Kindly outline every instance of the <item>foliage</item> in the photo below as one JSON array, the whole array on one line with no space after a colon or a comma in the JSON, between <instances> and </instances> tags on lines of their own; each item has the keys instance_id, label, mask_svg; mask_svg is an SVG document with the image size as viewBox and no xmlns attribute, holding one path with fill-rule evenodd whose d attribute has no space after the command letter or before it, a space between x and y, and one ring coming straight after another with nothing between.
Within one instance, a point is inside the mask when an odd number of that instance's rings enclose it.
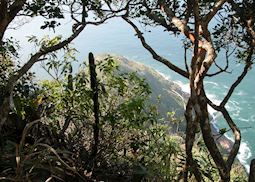
<instances>
[{"instance_id":1,"label":"foliage","mask_svg":"<svg viewBox=\"0 0 255 182\"><path fill-rule=\"evenodd\" d=\"M231 180L236 181L245 181L246 175L234 176L234 172L240 168L234 166L230 176L231 168L240 145L240 132L232 120L225 107L234 90L245 76L253 63L254 51L254 1L211 1L207 0L199 1L176 1L130 0L126 2L93 0L86 1L82 0L75 1L69 0L32 0L10 1L0 0L0 125L1 139L0 174L4 176L0 179L18 181L41 180L48 181L53 178L57 181L65 180L72 181L98 180L102 179L115 180L139 181L143 180L178 181L183 171L190 180L201 179L216 181L221 175L221 180L227 181ZM116 70L118 66L111 57L107 58L98 64L98 78L100 110L100 138L99 151L95 158L91 158L91 150L93 143L93 137L94 117L92 91L89 85L89 71L84 71L86 66L82 65L84 69L76 74L69 59L75 60L73 54L75 50L69 48L69 43L76 38L88 24L98 25L115 16L120 16L132 26L143 45L152 55L157 60L183 76L190 79L191 84L194 88L187 106L186 117L187 121L186 142L178 135L170 136L167 127L156 117L155 106L148 105L147 100L150 90L145 81L133 73L119 74ZM70 37L64 38L60 35L52 37L45 36L40 40L34 36L29 37L29 42L34 43L38 49L23 66L18 66L15 62L19 56L19 45L13 38L7 39L4 35L9 25L16 16L39 17L45 20L43 24L38 26L42 29L54 30L61 25L61 20L69 15L72 22L72 31ZM194 52L190 68L185 60L186 70L177 67L167 60L156 53L146 42L142 33L130 19L138 18L145 25L162 26L167 31L176 35L183 34L193 46ZM202 80L207 76L212 76L228 71L228 59L233 52L245 65L244 70L233 85L220 105L213 104L206 96ZM208 104L222 113L224 117L234 132L236 142L227 160L224 159L211 135L207 108ZM45 67L54 79L53 81L44 81L39 87L33 80L33 73L27 72L35 62L45 60L49 61ZM215 62L216 54L224 49L226 53L226 68L221 68ZM196 129L199 124L205 141L202 147L194 143ZM63 61L58 61L56 52L61 49L66 53ZM213 63L219 68L218 72L211 74L206 73ZM168 113L169 119L178 125L179 120L174 117L174 113ZM208 26L210 21L217 15L219 19L218 23ZM186 148L186 156L181 152ZM221 130L222 135L226 131Z\"/></svg>"},{"instance_id":2,"label":"foliage","mask_svg":"<svg viewBox=\"0 0 255 182\"><path fill-rule=\"evenodd\" d=\"M93 179L115 181L113 180L131 181L139 181L143 180L154 181L178 181L185 160L183 150L184 142L183 138L175 134L170 136L168 126L158 119L155 106L148 105L147 100L151 91L145 80L140 78L134 73L120 73L117 65L113 58L108 57L101 61L97 61L97 67L99 91L100 115L100 144L95 167L91 161L90 157L93 134L93 105L89 79L89 71L84 63L80 72L73 74L71 61L74 54L70 54L62 64L52 62L46 63L49 72L56 69L62 74L55 79L42 81L34 92L31 84L29 88L30 94L21 91L17 98L19 102L15 104L18 118L26 123L19 136L15 136L16 140L11 139L12 133L5 141L0 161L1 167L1 175L12 179L17 178L22 181L32 180L45 180L53 178L57 181L62 180L79 180L84 181ZM197 158L204 175L210 179L218 179L217 171L213 168L208 171L212 166L212 160L207 158L207 152L199 151ZM15 161L15 155L8 156L9 153L17 155L17 147L19 148L20 162ZM174 117L174 113L168 113L169 120L176 123L178 119ZM32 120L31 115L39 113L40 122ZM17 139L24 142L17 146ZM65 124L69 125L64 129Z\"/></svg>"},{"instance_id":3,"label":"foliage","mask_svg":"<svg viewBox=\"0 0 255 182\"><path fill-rule=\"evenodd\" d=\"M189 173L193 174L197 181L202 181L203 175L199 168L198 161L194 159L192 149L194 145L197 129L201 129L204 141L215 163L222 181L229 181L231 168L238 153L240 146L241 133L227 110L226 105L237 86L240 84L250 69L254 61L254 47L255 43L254 20L254 1L237 1L233 0L229 1L222 0L216 1L183 1L179 0L175 1L163 0L158 1L150 0L132 0L126 15L122 17L134 30L143 47L150 53L155 60L163 64L175 72L188 79L190 83L190 96L186 106L185 117L187 122L186 129L186 140L185 144L186 156L186 171L183 176L184 181L188 181ZM145 26L157 26L183 40L185 51L184 68L175 62L168 59L153 49L147 41L143 31L147 31L137 25L137 21L141 23ZM213 77L225 72L229 74L228 68L236 64L228 61L234 54L237 61L243 63L244 67L239 76L231 85L228 91L219 105L215 104L207 97L204 85L204 80L208 77ZM219 149L210 128L209 116L207 106L209 105L223 115L224 119L231 129L234 135L235 143L231 149L227 158ZM218 55L221 51L225 51L226 63L225 67L221 67L217 62ZM187 50L191 50L193 54L190 60L187 59ZM212 64L216 66L213 70ZM225 133L222 129L221 133Z\"/></svg>"}]
</instances>

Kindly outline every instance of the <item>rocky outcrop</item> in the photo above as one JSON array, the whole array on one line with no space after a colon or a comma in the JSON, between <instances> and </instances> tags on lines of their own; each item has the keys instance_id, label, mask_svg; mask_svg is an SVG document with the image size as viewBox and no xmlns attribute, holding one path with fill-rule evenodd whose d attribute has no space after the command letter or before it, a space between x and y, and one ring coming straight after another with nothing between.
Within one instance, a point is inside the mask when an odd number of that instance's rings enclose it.
<instances>
[{"instance_id":1,"label":"rocky outcrop","mask_svg":"<svg viewBox=\"0 0 255 182\"><path fill-rule=\"evenodd\" d=\"M184 99L188 97L187 93L183 92L180 86L164 77L163 75L151 68L140 63L126 59L125 57L111 55L117 62L119 66L119 71L123 73L126 72L136 72L140 77L144 78L149 85L151 89L150 103L158 105L159 117L167 119L167 112L175 112L176 118L180 119L180 123L177 124L173 123L171 125L171 130L176 131L177 127L182 131L185 131L184 112L186 99ZM108 55L100 55L95 58L99 60L103 60Z\"/></svg>"},{"instance_id":2,"label":"rocky outcrop","mask_svg":"<svg viewBox=\"0 0 255 182\"><path fill-rule=\"evenodd\" d=\"M157 104L160 117L167 118L167 112L172 112L173 110L176 114L176 117L181 119L181 121L178 125L173 123L170 126L172 131L176 131L177 126L180 131L185 131L185 127L184 114L186 102L188 98L189 94L182 91L181 87L179 85L168 79L158 72L151 68L140 63L133 61L129 60L126 58L121 56L111 55L117 62L119 64L119 68L120 72L135 72L142 77L146 79L146 82L150 85L152 93L151 95L150 102L153 104ZM230 152L233 142L223 135L220 135L217 128L212 124L211 127L213 136L219 145L223 150L226 153ZM95 59L102 60L110 55L100 55Z\"/></svg>"}]
</instances>

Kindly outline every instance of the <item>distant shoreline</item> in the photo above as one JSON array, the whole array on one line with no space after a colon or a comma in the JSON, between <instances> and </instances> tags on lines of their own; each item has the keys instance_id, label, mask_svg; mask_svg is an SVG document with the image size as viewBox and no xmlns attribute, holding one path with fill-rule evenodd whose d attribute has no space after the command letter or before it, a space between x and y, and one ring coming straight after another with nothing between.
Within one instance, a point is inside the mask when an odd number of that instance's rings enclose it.
<instances>
[{"instance_id":1,"label":"distant shoreline","mask_svg":"<svg viewBox=\"0 0 255 182\"><path fill-rule=\"evenodd\" d=\"M219 132L219 128L216 125L216 123L213 123L214 119L215 119L213 113L210 113L208 110L209 114L209 117L213 118L210 121L211 130L213 137L217 144L221 147L225 154L229 154L230 153L232 148L234 144L234 142L230 139L224 134L225 135L221 135ZM185 88L184 90L183 87L178 83L173 81L163 74L155 70L158 74L160 74L163 78L169 82L173 82L175 84L180 88L179 93L179 95L183 96L183 99L186 103L189 97L190 93L187 92ZM238 157L235 158L238 160L238 161L244 168L248 175L249 171L249 164L248 166L244 164L240 161ZM152 69L154 68L149 68ZM241 146L240 147L241 149Z\"/></svg>"},{"instance_id":2,"label":"distant shoreline","mask_svg":"<svg viewBox=\"0 0 255 182\"><path fill-rule=\"evenodd\" d=\"M101 59L106 57L107 56L112 56L112 57L117 59L120 64L124 64L128 67L129 71L137 71L141 73L146 71L154 75L159 80L167 85L171 85L170 89L173 89L169 91L176 93L174 94L179 96L183 101L183 103L186 103L188 99L190 94L187 91L187 89L184 89L181 84L172 80L165 75L158 71L153 68L143 64L129 59L118 55L106 54L102 54L104 55L100 55L96 56L97 59ZM213 119L213 113L209 113L212 119L210 122L212 134L216 142L221 148L225 154L228 154L231 150L234 143L231 139L224 135L220 135L219 132L219 128L214 124L216 123L212 123ZM246 166L240 162L241 161L237 158L241 165L245 168ZM246 167L246 171L248 170Z\"/></svg>"}]
</instances>

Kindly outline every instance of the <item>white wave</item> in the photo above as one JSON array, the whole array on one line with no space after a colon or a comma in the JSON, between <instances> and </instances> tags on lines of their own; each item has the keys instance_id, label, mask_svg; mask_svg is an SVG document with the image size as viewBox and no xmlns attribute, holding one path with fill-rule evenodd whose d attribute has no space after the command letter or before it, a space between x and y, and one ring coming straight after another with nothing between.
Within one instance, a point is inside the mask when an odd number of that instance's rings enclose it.
<instances>
[{"instance_id":1,"label":"white wave","mask_svg":"<svg viewBox=\"0 0 255 182\"><path fill-rule=\"evenodd\" d=\"M238 119L243 122L249 122L249 119L244 119L246 118L239 117Z\"/></svg>"},{"instance_id":2,"label":"white wave","mask_svg":"<svg viewBox=\"0 0 255 182\"><path fill-rule=\"evenodd\" d=\"M174 81L174 83L178 84L181 88L183 92L190 93L190 87L188 83L186 84L180 81Z\"/></svg>"},{"instance_id":3,"label":"white wave","mask_svg":"<svg viewBox=\"0 0 255 182\"><path fill-rule=\"evenodd\" d=\"M241 163L243 165L244 165L245 168L248 173L249 173L249 165L247 161L252 155L251 151L248 144L246 142L242 142L240 146L239 152L237 156L237 157Z\"/></svg>"},{"instance_id":4,"label":"white wave","mask_svg":"<svg viewBox=\"0 0 255 182\"><path fill-rule=\"evenodd\" d=\"M238 155L237 156L238 159L245 168L248 173L249 173L249 165L247 161L252 155L251 151L247 143L243 142L241 142L241 143ZM240 104L236 101L231 101L227 104L226 108L232 113L234 113L235 116L239 116L239 115L241 108L239 105ZM211 107L209 105L208 110L208 111L211 115L213 119L211 122L212 125L218 130L219 130L217 123L217 118L221 116L221 113L220 113L216 111ZM186 84L180 81L172 81L177 84L181 87L181 88L183 92L190 93L190 89L189 84ZM218 97L214 94L207 93L208 98L213 102L218 105L222 102L217 98ZM167 79L170 80L170 77L165 75L158 71L157 72ZM234 142L233 138L230 137L226 135L226 136L230 141ZM216 86L217 86L217 83L211 82L207 82ZM223 86L223 87L228 88L227 86ZM254 119L255 115L254 115L252 119ZM242 94L244 93L240 93L238 94Z\"/></svg>"},{"instance_id":5,"label":"white wave","mask_svg":"<svg viewBox=\"0 0 255 182\"><path fill-rule=\"evenodd\" d=\"M234 117L238 117L240 113L240 111L243 109L238 105L240 105L239 102L230 100L227 104L226 107L227 110L232 113Z\"/></svg>"},{"instance_id":6,"label":"white wave","mask_svg":"<svg viewBox=\"0 0 255 182\"><path fill-rule=\"evenodd\" d=\"M235 95L239 96L243 96L248 94L246 93L245 92L241 90L242 91L238 91Z\"/></svg>"},{"instance_id":7,"label":"white wave","mask_svg":"<svg viewBox=\"0 0 255 182\"><path fill-rule=\"evenodd\" d=\"M250 120L254 122L255 120L255 115L252 115L250 118Z\"/></svg>"},{"instance_id":8,"label":"white wave","mask_svg":"<svg viewBox=\"0 0 255 182\"><path fill-rule=\"evenodd\" d=\"M245 168L245 169L247 172L248 174L249 172L249 167L250 167L248 163L248 160L252 155L251 149L249 148L249 144L245 142L241 142L237 157L237 158L240 162ZM234 143L234 139L227 134L224 135L228 138L226 139L228 139Z\"/></svg>"},{"instance_id":9,"label":"white wave","mask_svg":"<svg viewBox=\"0 0 255 182\"><path fill-rule=\"evenodd\" d=\"M229 89L229 86L225 85L222 86L226 89Z\"/></svg>"},{"instance_id":10,"label":"white wave","mask_svg":"<svg viewBox=\"0 0 255 182\"><path fill-rule=\"evenodd\" d=\"M167 75L157 70L152 67L151 66L152 69L156 71L156 72L167 80L172 81L171 78L171 76L169 75Z\"/></svg>"},{"instance_id":11,"label":"white wave","mask_svg":"<svg viewBox=\"0 0 255 182\"><path fill-rule=\"evenodd\" d=\"M215 82L209 81L205 81L205 84L211 84L215 86L219 86L219 84Z\"/></svg>"}]
</instances>

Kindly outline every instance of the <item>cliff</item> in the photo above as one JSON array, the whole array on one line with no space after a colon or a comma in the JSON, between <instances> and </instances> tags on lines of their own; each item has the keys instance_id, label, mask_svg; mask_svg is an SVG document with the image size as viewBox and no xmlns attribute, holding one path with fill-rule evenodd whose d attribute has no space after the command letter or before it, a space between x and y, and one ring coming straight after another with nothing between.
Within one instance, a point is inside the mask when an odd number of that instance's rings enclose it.
<instances>
[{"instance_id":1,"label":"cliff","mask_svg":"<svg viewBox=\"0 0 255 182\"><path fill-rule=\"evenodd\" d=\"M177 84L170 80L166 78L161 74L153 69L140 63L133 61L129 60L124 57L113 55L111 55L117 62L119 64L119 68L120 72L135 72L146 80L146 82L150 85L152 93L151 95L150 102L153 104L158 104L159 115L164 118L167 118L167 112L174 111L176 117L181 119L181 122L177 125L172 123L170 126L172 132L175 131L178 126L179 130L185 132L185 121L184 114L186 102L188 98L189 94L182 91L181 87ZM212 133L215 139L223 153L228 154L232 148L233 142L224 135L219 135L218 128L211 124ZM110 55L100 55L95 58L101 60L105 58ZM158 102L158 98L160 95L160 102Z\"/></svg>"},{"instance_id":2,"label":"cliff","mask_svg":"<svg viewBox=\"0 0 255 182\"><path fill-rule=\"evenodd\" d=\"M111 55L119 66L119 71L123 73L126 72L136 72L140 77L144 78L149 85L151 89L150 102L152 104L156 104L158 107L159 117L167 119L167 112L174 112L176 118L180 118L180 123L179 121L178 128L182 131L186 130L185 129L184 114L186 98L189 97L187 93L183 92L180 86L164 77L163 75L151 68L140 63L129 60L127 58L119 56ZM102 61L107 55L100 55L95 58ZM171 126L171 131L176 131L177 125L173 123Z\"/></svg>"}]
</instances>

